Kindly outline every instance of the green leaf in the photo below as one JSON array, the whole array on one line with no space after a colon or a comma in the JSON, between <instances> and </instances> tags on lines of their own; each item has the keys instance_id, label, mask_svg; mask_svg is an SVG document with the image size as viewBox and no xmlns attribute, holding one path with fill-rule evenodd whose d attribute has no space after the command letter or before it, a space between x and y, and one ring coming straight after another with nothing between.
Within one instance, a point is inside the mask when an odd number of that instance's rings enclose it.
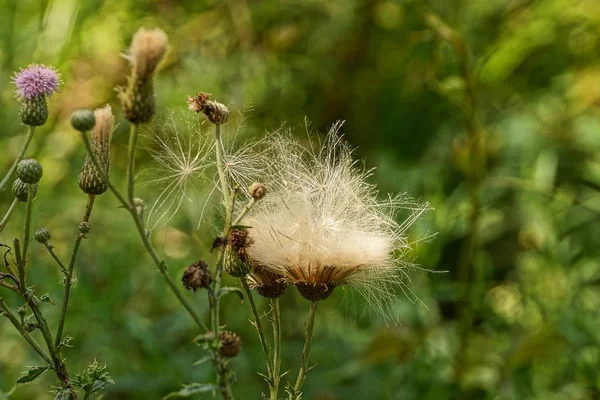
<instances>
[{"instance_id":1,"label":"green leaf","mask_svg":"<svg viewBox=\"0 0 600 400\"><path fill-rule=\"evenodd\" d=\"M33 366L25 373L27 374L23 376L17 380L17 383L22 384L20 383L25 383L30 382L34 380L42 374L49 369L49 366Z\"/></svg>"},{"instance_id":2,"label":"green leaf","mask_svg":"<svg viewBox=\"0 0 600 400\"><path fill-rule=\"evenodd\" d=\"M62 389L55 391L55 396L54 400L69 400L72 398L73 392L71 389Z\"/></svg>"},{"instance_id":3,"label":"green leaf","mask_svg":"<svg viewBox=\"0 0 600 400\"><path fill-rule=\"evenodd\" d=\"M219 298L229 293L234 293L238 295L241 301L245 300L244 299L244 295L241 289L234 287L221 287L217 292L217 297Z\"/></svg>"},{"instance_id":4,"label":"green leaf","mask_svg":"<svg viewBox=\"0 0 600 400\"><path fill-rule=\"evenodd\" d=\"M209 361L211 361L212 357L210 356L206 356L196 361L193 365L196 366L201 365Z\"/></svg>"},{"instance_id":5,"label":"green leaf","mask_svg":"<svg viewBox=\"0 0 600 400\"><path fill-rule=\"evenodd\" d=\"M164 400L175 398L186 398L199 393L204 393L218 390L217 389L217 386L213 384L208 384L192 383L194 384L185 385L182 389L177 392L171 393L161 399Z\"/></svg>"},{"instance_id":6,"label":"green leaf","mask_svg":"<svg viewBox=\"0 0 600 400\"><path fill-rule=\"evenodd\" d=\"M50 296L48 292L47 294L45 294L40 297L40 301L42 302L49 303L53 305L55 305L55 303Z\"/></svg>"}]
</instances>

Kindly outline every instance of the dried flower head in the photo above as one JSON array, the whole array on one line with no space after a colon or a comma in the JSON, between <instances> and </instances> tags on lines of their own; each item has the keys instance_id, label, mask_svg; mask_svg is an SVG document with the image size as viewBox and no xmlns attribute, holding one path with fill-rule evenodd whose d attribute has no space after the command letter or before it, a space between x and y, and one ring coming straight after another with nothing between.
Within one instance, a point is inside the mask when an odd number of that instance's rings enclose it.
<instances>
[{"instance_id":1,"label":"dried flower head","mask_svg":"<svg viewBox=\"0 0 600 400\"><path fill-rule=\"evenodd\" d=\"M260 265L256 265L255 264L249 277L251 288L257 291L258 294L266 298L279 298L284 294L287 288L288 284L283 276L275 273Z\"/></svg>"},{"instance_id":2,"label":"dried flower head","mask_svg":"<svg viewBox=\"0 0 600 400\"><path fill-rule=\"evenodd\" d=\"M270 194L255 205L243 223L251 227L249 231L254 243L248 248L248 254L255 265L280 276L282 280L296 285L302 295L314 302L327 298L337 286L346 285L359 291L374 309L386 315L397 288L402 285L406 274L403 268L411 264L405 259L410 247L405 230L428 209L427 205L418 204L402 195L383 200L378 197L376 188L366 181L371 172L360 168L352 158L352 151L336 132L342 124L336 124L329 132L324 143L311 142L309 148L305 148L289 134L275 134L269 143L271 165L266 174L274 179L269 183ZM408 218L399 224L396 219L399 210L408 210Z\"/></svg>"},{"instance_id":3,"label":"dried flower head","mask_svg":"<svg viewBox=\"0 0 600 400\"><path fill-rule=\"evenodd\" d=\"M242 341L240 337L236 333L229 331L219 331L219 337L220 343L219 352L222 356L230 358L235 357L241 350L242 345Z\"/></svg>"},{"instance_id":4,"label":"dried flower head","mask_svg":"<svg viewBox=\"0 0 600 400\"><path fill-rule=\"evenodd\" d=\"M135 124L146 123L155 115L156 105L153 83L153 75L159 63L167 52L168 46L168 37L161 29L152 29L140 28L136 33L133 38L129 53L126 57L132 63L132 72L128 79L128 84L127 88L118 88L119 96L125 116L129 121Z\"/></svg>"},{"instance_id":5,"label":"dried flower head","mask_svg":"<svg viewBox=\"0 0 600 400\"><path fill-rule=\"evenodd\" d=\"M60 74L54 67L41 64L32 63L25 68L23 68L13 76L12 81L16 86L16 94L18 98L26 100L31 100L35 98L48 97L57 92L59 87L62 82Z\"/></svg>"},{"instance_id":6,"label":"dried flower head","mask_svg":"<svg viewBox=\"0 0 600 400\"><path fill-rule=\"evenodd\" d=\"M198 92L196 96L188 96L188 108L192 111L198 113L202 112L206 115L211 123L216 124L222 124L228 121L229 109L224 105L215 101L210 100L211 94L200 92Z\"/></svg>"},{"instance_id":7,"label":"dried flower head","mask_svg":"<svg viewBox=\"0 0 600 400\"><path fill-rule=\"evenodd\" d=\"M94 110L95 124L91 131L92 150L99 163L102 168L104 174L108 175L110 168L110 144L114 127L115 120L110 106L106 105L105 107ZM105 181L89 156L85 156L87 157L79 175L79 187L87 194L99 195L105 192L108 188L108 182Z\"/></svg>"},{"instance_id":8,"label":"dried flower head","mask_svg":"<svg viewBox=\"0 0 600 400\"><path fill-rule=\"evenodd\" d=\"M212 281L211 274L207 264L203 261L198 261L188 266L184 272L182 279L182 283L187 290L191 290L195 291L202 288L208 289Z\"/></svg>"}]
</instances>

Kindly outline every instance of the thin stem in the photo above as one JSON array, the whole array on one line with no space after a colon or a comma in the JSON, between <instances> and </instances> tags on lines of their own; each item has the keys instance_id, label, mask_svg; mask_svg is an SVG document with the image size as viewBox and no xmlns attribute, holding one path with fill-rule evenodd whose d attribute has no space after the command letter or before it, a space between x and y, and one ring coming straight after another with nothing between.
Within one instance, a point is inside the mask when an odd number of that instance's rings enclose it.
<instances>
[{"instance_id":1,"label":"thin stem","mask_svg":"<svg viewBox=\"0 0 600 400\"><path fill-rule=\"evenodd\" d=\"M19 200L15 198L11 204L4 217L3 218L0 222L0 232L2 232L7 223L16 207L19 203L20 202Z\"/></svg>"},{"instance_id":2,"label":"thin stem","mask_svg":"<svg viewBox=\"0 0 600 400\"><path fill-rule=\"evenodd\" d=\"M52 362L49 356L30 335L23 327L15 315L11 312L9 308L2 298L0 298L0 309L4 311L4 315L7 317L14 327L18 330L21 335L30 345L48 364L52 365Z\"/></svg>"},{"instance_id":3,"label":"thin stem","mask_svg":"<svg viewBox=\"0 0 600 400\"><path fill-rule=\"evenodd\" d=\"M52 245L47 242L43 244L48 252L56 262L61 270L61 271L65 276L66 278L68 275L68 271L64 264L56 254Z\"/></svg>"},{"instance_id":4,"label":"thin stem","mask_svg":"<svg viewBox=\"0 0 600 400\"><path fill-rule=\"evenodd\" d=\"M62 338L70 296L70 292L73 284L73 276L75 264L81 241L85 238L85 234L79 231L73 246L68 268L66 271L65 279L65 283L61 313L55 339L55 347L58 347L62 340ZM94 195L89 195L83 219L86 224L89 220L94 203L95 197ZM57 262L61 265L61 269L64 269L64 265L56 258ZM51 255L54 254L52 250Z\"/></svg>"},{"instance_id":5,"label":"thin stem","mask_svg":"<svg viewBox=\"0 0 600 400\"><path fill-rule=\"evenodd\" d=\"M251 198L247 204L244 207L232 225L233 226L237 225L241 223L243 219L247 214L256 202L257 200L253 198Z\"/></svg>"},{"instance_id":6,"label":"thin stem","mask_svg":"<svg viewBox=\"0 0 600 400\"><path fill-rule=\"evenodd\" d=\"M31 221L32 207L34 199L33 192L34 194L34 184L28 184L28 196L26 210L26 216L23 237L23 245L22 254L18 263L17 267L18 267L19 278L20 282L21 292L24 295L26 291L26 283L25 266L27 262L27 258L30 235Z\"/></svg>"},{"instance_id":7,"label":"thin stem","mask_svg":"<svg viewBox=\"0 0 600 400\"><path fill-rule=\"evenodd\" d=\"M273 366L271 360L271 354L270 347L266 339L260 316L253 298L252 293L248 284L246 277L241 277L240 281L247 298L253 316L255 320L254 324L258 333L261 345L265 356L267 368L268 376L273 381ZM272 386L270 382L268 386Z\"/></svg>"},{"instance_id":8,"label":"thin stem","mask_svg":"<svg viewBox=\"0 0 600 400\"><path fill-rule=\"evenodd\" d=\"M127 188L128 200L130 205L134 204L135 173L135 157L138 135L138 124L131 124L130 128L130 132L128 150L128 157L127 180L128 184Z\"/></svg>"},{"instance_id":9,"label":"thin stem","mask_svg":"<svg viewBox=\"0 0 600 400\"><path fill-rule=\"evenodd\" d=\"M273 380L273 386L271 392L271 400L277 400L281 375L280 376L281 364L281 323L279 301L279 297L271 300L271 303L273 315L272 319L273 335L274 348L273 357L273 372L272 376Z\"/></svg>"},{"instance_id":10,"label":"thin stem","mask_svg":"<svg viewBox=\"0 0 600 400\"><path fill-rule=\"evenodd\" d=\"M216 162L222 194L222 202L224 206L226 211L226 215L229 214L229 205L227 201L227 197L229 193L227 181L225 172L223 168L223 147L221 135L220 130L220 124L215 124L215 138L216 144L215 148L216 158Z\"/></svg>"},{"instance_id":11,"label":"thin stem","mask_svg":"<svg viewBox=\"0 0 600 400\"><path fill-rule=\"evenodd\" d=\"M302 355L301 364L296 382L293 389L293 392L290 397L293 400L300 399L301 394L301 390L306 377L307 372L309 371L308 364L309 356L312 342L313 332L314 325L317 307L317 302L311 302L309 318L306 324L306 337L303 351Z\"/></svg>"},{"instance_id":12,"label":"thin stem","mask_svg":"<svg viewBox=\"0 0 600 400\"><path fill-rule=\"evenodd\" d=\"M22 160L25 153L31 141L35 131L35 126L29 126L27 135L23 144L16 158L6 175L0 183L0 192L2 191L14 173L17 167L18 163Z\"/></svg>"}]
</instances>

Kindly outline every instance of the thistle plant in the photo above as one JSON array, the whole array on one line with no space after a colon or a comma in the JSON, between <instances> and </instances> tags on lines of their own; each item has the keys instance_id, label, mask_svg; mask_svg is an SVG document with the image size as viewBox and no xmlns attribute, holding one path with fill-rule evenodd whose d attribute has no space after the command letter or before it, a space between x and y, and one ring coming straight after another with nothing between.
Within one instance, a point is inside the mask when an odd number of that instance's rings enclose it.
<instances>
[{"instance_id":1,"label":"thistle plant","mask_svg":"<svg viewBox=\"0 0 600 400\"><path fill-rule=\"evenodd\" d=\"M12 185L13 202L0 223L0 233L4 228L20 203L25 203L25 221L22 238L14 238L10 245L5 244L4 265L6 272L0 271L0 316L6 317L41 359L41 365L31 367L16 383L21 384L33 381L47 371L53 371L59 384L51 389L56 399L78 399L80 394L85 399L89 399L112 381L104 365L94 362L83 372L70 376L63 354L74 338L64 334L64 330L72 288L76 281L75 272L78 251L82 241L90 231L89 222L95 195L101 193L90 194L82 221L77 228L74 244L68 263L63 262L61 258L54 250L50 231L44 228L37 229L32 236L32 219L35 199L38 192L38 183L43 177L44 171L42 165L35 159L23 159L36 126L44 125L48 117L46 98L51 96L61 83L60 76L53 67L32 64L15 75L13 80L17 87L17 95L21 102L20 114L22 122L30 126L25 143L1 184L3 188L15 172L17 176ZM63 277L63 296L59 320L54 323L48 321L44 314L45 307L56 304L49 294L40 294L37 288L29 284L28 273L33 262L30 258L29 247L33 239L45 247L48 253L56 263ZM107 140L102 151L104 160L109 159L108 146L113 125L105 121L95 124L95 119L91 119L85 128L105 132L101 136ZM12 293L18 306L16 310L1 296ZM37 336L42 338L43 344L39 344Z\"/></svg>"}]
</instances>

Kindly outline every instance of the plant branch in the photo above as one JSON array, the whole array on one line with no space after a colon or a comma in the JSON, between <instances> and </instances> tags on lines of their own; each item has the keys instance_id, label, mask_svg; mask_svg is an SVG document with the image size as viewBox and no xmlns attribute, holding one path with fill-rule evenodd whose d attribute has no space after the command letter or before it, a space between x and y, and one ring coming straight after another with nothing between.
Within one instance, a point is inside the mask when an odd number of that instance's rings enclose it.
<instances>
[{"instance_id":1,"label":"plant branch","mask_svg":"<svg viewBox=\"0 0 600 400\"><path fill-rule=\"evenodd\" d=\"M301 364L296 382L290 397L291 400L295 400L300 399L302 386L306 378L306 375L309 370L308 366L308 362L312 343L313 331L317 307L317 302L311 302L309 318L306 324L306 337L302 355Z\"/></svg>"},{"instance_id":2,"label":"plant branch","mask_svg":"<svg viewBox=\"0 0 600 400\"><path fill-rule=\"evenodd\" d=\"M22 160L25 153L31 141L35 131L35 126L29 126L27 135L23 144L16 158L6 175L0 183L0 192L2 191L14 173L17 167L18 163Z\"/></svg>"},{"instance_id":3,"label":"plant branch","mask_svg":"<svg viewBox=\"0 0 600 400\"><path fill-rule=\"evenodd\" d=\"M0 232L2 232L7 223L16 207L19 203L20 202L19 200L15 198L11 204L5 215L0 222Z\"/></svg>"},{"instance_id":4,"label":"plant branch","mask_svg":"<svg viewBox=\"0 0 600 400\"><path fill-rule=\"evenodd\" d=\"M271 400L277 400L281 375L280 376L281 364L281 321L279 303L279 297L271 300L271 303L273 315L272 321L274 350L273 355L273 387L271 391Z\"/></svg>"}]
</instances>

